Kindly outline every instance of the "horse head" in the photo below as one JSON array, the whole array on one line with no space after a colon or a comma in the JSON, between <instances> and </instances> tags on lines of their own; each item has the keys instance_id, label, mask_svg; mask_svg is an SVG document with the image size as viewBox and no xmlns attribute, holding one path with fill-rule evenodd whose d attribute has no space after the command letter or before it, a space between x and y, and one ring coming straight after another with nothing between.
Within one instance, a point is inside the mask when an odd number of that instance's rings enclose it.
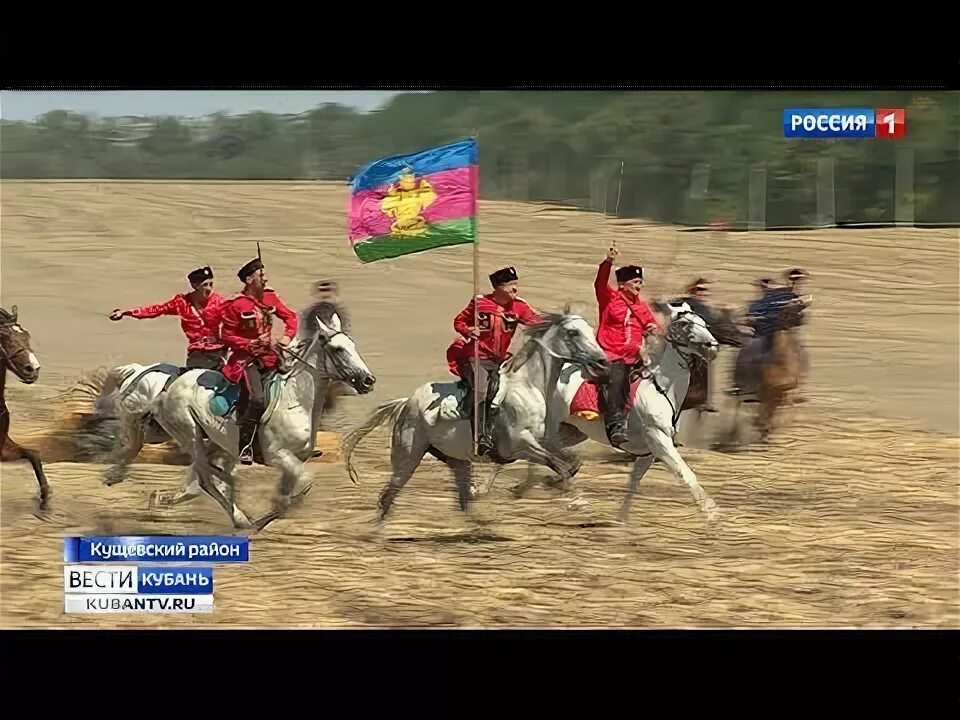
<instances>
[{"instance_id":1,"label":"horse head","mask_svg":"<svg viewBox=\"0 0 960 720\"><path fill-rule=\"evenodd\" d=\"M316 370L332 380L344 382L349 385L359 394L367 394L374 389L376 379L367 366L349 333L348 323L344 321L345 314L339 302L328 298L316 303L301 314L301 336L296 346L305 354L318 355Z\"/></svg>"},{"instance_id":2,"label":"horse head","mask_svg":"<svg viewBox=\"0 0 960 720\"><path fill-rule=\"evenodd\" d=\"M528 340L517 354L504 364L504 370L508 372L521 367L537 347L543 348L547 353L556 359L579 367L585 378L594 382L606 382L609 376L609 366L605 353L596 341L595 334L589 323L584 319L582 309L577 306L568 303L560 313L542 313L542 323L524 329Z\"/></svg>"},{"instance_id":3,"label":"horse head","mask_svg":"<svg viewBox=\"0 0 960 720\"><path fill-rule=\"evenodd\" d=\"M715 317L714 322L710 324L709 329L716 339L721 345L726 345L739 348L742 347L746 335L740 328L736 321L736 308L733 306L725 306L714 313Z\"/></svg>"},{"instance_id":4,"label":"horse head","mask_svg":"<svg viewBox=\"0 0 960 720\"><path fill-rule=\"evenodd\" d=\"M681 301L679 302L656 303L656 309L663 317L666 327L665 340L683 355L690 354L696 355L709 362L716 358L720 349L717 339L711 332L707 324L703 318L692 310L688 303Z\"/></svg>"},{"instance_id":5,"label":"horse head","mask_svg":"<svg viewBox=\"0 0 960 720\"><path fill-rule=\"evenodd\" d=\"M21 326L18 321L18 309L15 304L10 312L0 307L0 357L6 368L10 370L25 384L32 384L38 380L41 366L40 362L32 350L30 344L30 333Z\"/></svg>"},{"instance_id":6,"label":"horse head","mask_svg":"<svg viewBox=\"0 0 960 720\"><path fill-rule=\"evenodd\" d=\"M776 320L776 330L789 330L799 326L805 323L805 316L804 312L811 303L813 299L809 296L793 298L781 304Z\"/></svg>"}]
</instances>

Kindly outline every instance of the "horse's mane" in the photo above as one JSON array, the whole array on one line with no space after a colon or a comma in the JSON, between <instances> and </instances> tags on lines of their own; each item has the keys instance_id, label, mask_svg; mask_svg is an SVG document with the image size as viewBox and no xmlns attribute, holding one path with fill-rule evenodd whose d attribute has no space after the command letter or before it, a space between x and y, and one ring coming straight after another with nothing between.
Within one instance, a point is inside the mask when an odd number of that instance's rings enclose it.
<instances>
[{"instance_id":1,"label":"horse's mane","mask_svg":"<svg viewBox=\"0 0 960 720\"><path fill-rule=\"evenodd\" d=\"M671 323L672 314L670 308L671 303L676 304L677 301L658 298L649 302L649 306L656 319L663 328L668 328Z\"/></svg>"},{"instance_id":2,"label":"horse's mane","mask_svg":"<svg viewBox=\"0 0 960 720\"><path fill-rule=\"evenodd\" d=\"M507 373L514 372L522 367L533 355L538 346L538 342L552 328L563 322L568 316L570 312L540 312L541 322L537 324L523 327L523 334L525 341L516 353L502 364L500 372ZM569 311L569 305L565 310Z\"/></svg>"},{"instance_id":3,"label":"horse's mane","mask_svg":"<svg viewBox=\"0 0 960 720\"><path fill-rule=\"evenodd\" d=\"M317 331L316 316L325 324L330 325L334 314L339 316L342 330L349 334L351 329L351 319L348 309L340 300L325 299L313 303L299 314L300 337L308 337Z\"/></svg>"}]
</instances>

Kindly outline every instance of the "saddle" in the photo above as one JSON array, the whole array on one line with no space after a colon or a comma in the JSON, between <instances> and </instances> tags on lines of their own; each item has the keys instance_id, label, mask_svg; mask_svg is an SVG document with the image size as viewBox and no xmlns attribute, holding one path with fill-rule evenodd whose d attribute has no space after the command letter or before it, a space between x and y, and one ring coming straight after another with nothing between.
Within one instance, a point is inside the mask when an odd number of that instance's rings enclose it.
<instances>
[{"instance_id":1,"label":"saddle","mask_svg":"<svg viewBox=\"0 0 960 720\"><path fill-rule=\"evenodd\" d=\"M206 369L197 379L197 384L213 393L209 407L210 411L214 416L224 418L230 417L236 420L236 413L239 401L244 391L243 387L239 384L230 382L221 372ZM261 419L268 417L267 410L269 410L279 394L279 383L283 376L282 372L271 370L266 373L263 381L266 408Z\"/></svg>"}]
</instances>

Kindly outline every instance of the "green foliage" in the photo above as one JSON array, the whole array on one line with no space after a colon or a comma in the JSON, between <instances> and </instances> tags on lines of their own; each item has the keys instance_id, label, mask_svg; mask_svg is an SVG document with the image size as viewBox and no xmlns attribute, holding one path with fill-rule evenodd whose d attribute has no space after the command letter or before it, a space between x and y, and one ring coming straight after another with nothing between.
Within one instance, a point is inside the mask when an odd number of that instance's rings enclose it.
<instances>
[{"instance_id":1,"label":"green foliage","mask_svg":"<svg viewBox=\"0 0 960 720\"><path fill-rule=\"evenodd\" d=\"M382 111L366 115L331 103L294 118L260 112L241 117L216 116L203 126L172 117L142 118L137 126L102 123L65 111L49 112L34 123L2 123L0 149L0 178L320 179L345 181L363 165L379 157L418 150L476 134L480 140L481 195L486 198L564 202L613 213L620 188L619 214L684 224L704 224L715 218L745 225L749 214L751 170L766 168L766 218L769 226L816 223L818 163L832 159L836 219L841 222L894 221L896 168L912 164L916 223L960 223L960 104L955 93L912 92L576 92L466 91L400 94ZM781 109L802 106L907 107L907 138L902 140L799 140L782 138Z\"/></svg>"}]
</instances>

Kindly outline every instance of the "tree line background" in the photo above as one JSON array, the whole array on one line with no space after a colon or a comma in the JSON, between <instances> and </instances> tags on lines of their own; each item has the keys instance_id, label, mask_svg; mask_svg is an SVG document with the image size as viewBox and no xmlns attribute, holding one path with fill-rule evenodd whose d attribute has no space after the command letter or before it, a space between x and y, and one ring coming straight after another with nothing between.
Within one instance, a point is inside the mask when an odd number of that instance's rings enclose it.
<instances>
[{"instance_id":1,"label":"tree line background","mask_svg":"<svg viewBox=\"0 0 960 720\"><path fill-rule=\"evenodd\" d=\"M366 114L331 103L294 117L261 112L240 116L215 115L201 120L174 117L98 119L63 111L49 112L32 123L3 122L0 128L0 179L120 179L347 180L363 165L382 156L414 151L477 134L480 144L481 198L565 203L619 215L687 225L704 225L717 218L744 227L759 198L768 227L813 226L823 214L825 166L828 170L830 215L836 223L893 223L906 192L915 224L960 224L960 104L957 93L909 92L512 92L441 92L400 94L381 110ZM824 140L783 138L783 107L906 107L907 137L899 140ZM898 164L902 173L906 156L913 181L897 190ZM750 178L762 167L764 192L758 196Z\"/></svg>"}]
</instances>

